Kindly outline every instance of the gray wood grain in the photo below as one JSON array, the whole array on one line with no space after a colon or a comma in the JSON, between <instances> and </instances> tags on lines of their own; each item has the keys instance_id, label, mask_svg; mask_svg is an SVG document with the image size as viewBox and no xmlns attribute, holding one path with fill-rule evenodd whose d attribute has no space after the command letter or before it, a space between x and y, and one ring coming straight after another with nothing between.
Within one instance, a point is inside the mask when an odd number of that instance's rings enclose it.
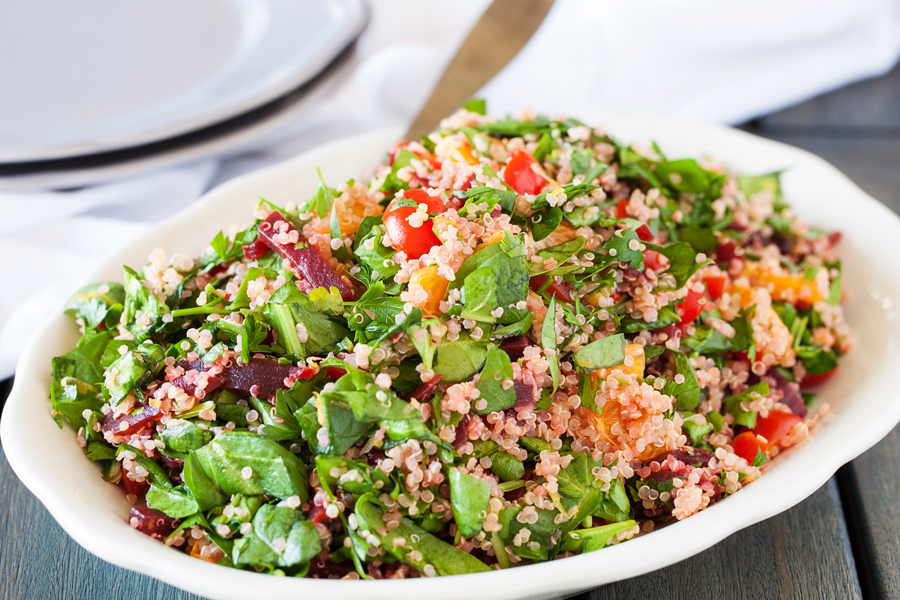
<instances>
[{"instance_id":1,"label":"gray wood grain","mask_svg":"<svg viewBox=\"0 0 900 600\"><path fill-rule=\"evenodd\" d=\"M734 535L712 549L676 565L648 575L609 585L578 597L582 600L604 600L608 598L663 598L701 600L755 600L761 598L861 598L836 489L833 480L808 500L784 514ZM82 598L94 600L135 600L149 598L164 600L189 600L197 597L152 579L105 563L79 547L56 523L39 502L21 483L11 470L0 449L0 598L11 600L31 598Z\"/></svg>"},{"instance_id":2,"label":"gray wood grain","mask_svg":"<svg viewBox=\"0 0 900 600\"><path fill-rule=\"evenodd\" d=\"M577 597L581 600L613 600L649 598L664 598L668 600L716 600L801 598L810 600L853 599L862 597L843 517L836 483L833 478L828 484L798 506L780 515L735 534L711 549L677 564L647 575L607 585Z\"/></svg>"},{"instance_id":3,"label":"gray wood grain","mask_svg":"<svg viewBox=\"0 0 900 600\"><path fill-rule=\"evenodd\" d=\"M884 76L859 82L819 96L813 99L761 118L756 122L765 129L806 129L834 135L839 132L854 129L874 137L889 135L896 136L900 134L900 66L896 66Z\"/></svg>"},{"instance_id":4,"label":"gray wood grain","mask_svg":"<svg viewBox=\"0 0 900 600\"><path fill-rule=\"evenodd\" d=\"M900 600L900 501L900 468L900 428L896 428L886 439L845 468L842 480L846 498L850 498L854 505L851 523L859 530L861 541L862 559L865 563L865 574L871 585L871 597L883 600Z\"/></svg>"},{"instance_id":5,"label":"gray wood grain","mask_svg":"<svg viewBox=\"0 0 900 600\"><path fill-rule=\"evenodd\" d=\"M153 579L111 565L95 557L83 549L66 534L41 504L16 477L0 448L0 598L7 600L63 599L118 600L191 600L199 598Z\"/></svg>"}]
</instances>

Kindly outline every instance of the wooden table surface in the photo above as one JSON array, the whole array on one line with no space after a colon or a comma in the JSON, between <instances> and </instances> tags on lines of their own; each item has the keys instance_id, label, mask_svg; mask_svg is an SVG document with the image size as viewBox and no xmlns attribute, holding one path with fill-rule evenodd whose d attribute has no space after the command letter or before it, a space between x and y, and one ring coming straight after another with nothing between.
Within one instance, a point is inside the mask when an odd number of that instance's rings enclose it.
<instances>
[{"instance_id":1,"label":"wooden table surface","mask_svg":"<svg viewBox=\"0 0 900 600\"><path fill-rule=\"evenodd\" d=\"M577 596L578 600L661 598L676 600L835 599L900 600L900 427L865 454L840 470L826 485L792 510L735 534L709 550L663 570L608 585ZM16 477L0 451L0 599L72 598L98 600L164 599L183 600L197 597L160 582L104 563L76 545ZM900 66L884 77L855 84L744 125L749 131L808 149L836 165L860 186L897 213L900 209ZM0 382L0 399L5 398L12 381Z\"/></svg>"}]
</instances>

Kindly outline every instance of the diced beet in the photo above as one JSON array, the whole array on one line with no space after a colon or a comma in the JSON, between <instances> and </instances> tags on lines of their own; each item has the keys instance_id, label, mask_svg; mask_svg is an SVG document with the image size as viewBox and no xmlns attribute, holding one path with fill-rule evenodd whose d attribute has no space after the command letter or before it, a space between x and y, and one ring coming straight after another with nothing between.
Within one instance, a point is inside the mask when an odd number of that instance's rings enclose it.
<instances>
[{"instance_id":1,"label":"diced beet","mask_svg":"<svg viewBox=\"0 0 900 600\"><path fill-rule=\"evenodd\" d=\"M101 428L104 433L108 432L112 432L118 435L129 435L144 428L162 417L163 413L158 409L152 406L139 404L135 409L118 417L114 417L112 412L104 416L101 422ZM121 427L124 423L126 427Z\"/></svg>"},{"instance_id":2,"label":"diced beet","mask_svg":"<svg viewBox=\"0 0 900 600\"><path fill-rule=\"evenodd\" d=\"M509 358L514 361L523 357L525 348L531 344L526 336L516 336L514 337L506 338L500 343L499 348L508 354Z\"/></svg>"},{"instance_id":3,"label":"diced beet","mask_svg":"<svg viewBox=\"0 0 900 600\"><path fill-rule=\"evenodd\" d=\"M766 380L774 380L776 388L781 390L783 394L780 402L788 406L793 413L802 418L807 417L808 411L802 397L799 392L799 387L796 383L788 382L776 368L771 368L766 375Z\"/></svg>"},{"instance_id":4,"label":"diced beet","mask_svg":"<svg viewBox=\"0 0 900 600\"><path fill-rule=\"evenodd\" d=\"M177 520L173 519L162 512L154 509L141 507L131 507L129 523L132 527L154 539L163 540L173 533L178 524Z\"/></svg>"},{"instance_id":5,"label":"diced beet","mask_svg":"<svg viewBox=\"0 0 900 600\"><path fill-rule=\"evenodd\" d=\"M519 379L514 379L514 387L516 395L516 402L514 407L517 412L523 410L532 410L535 406L538 399L539 390L534 382L527 384Z\"/></svg>"},{"instance_id":6,"label":"diced beet","mask_svg":"<svg viewBox=\"0 0 900 600\"><path fill-rule=\"evenodd\" d=\"M421 384L408 395L405 399L414 399L421 403L426 401L431 395L432 390L440 383L444 376L442 375L436 375L430 380Z\"/></svg>"},{"instance_id":7,"label":"diced beet","mask_svg":"<svg viewBox=\"0 0 900 600\"><path fill-rule=\"evenodd\" d=\"M280 220L288 224L288 232L297 230L278 211L274 211L259 227L259 236L265 244L283 258L291 261L292 271L300 278L303 291L308 293L311 289L336 287L344 300L349 301L353 299L352 291L335 272L316 249L309 246L308 241L301 236L300 241L296 244L281 244L275 238L280 232L274 229L274 224Z\"/></svg>"},{"instance_id":8,"label":"diced beet","mask_svg":"<svg viewBox=\"0 0 900 600\"><path fill-rule=\"evenodd\" d=\"M729 264L732 259L736 257L737 245L733 239L729 237L722 237L716 254L716 262L720 264Z\"/></svg>"},{"instance_id":9,"label":"diced beet","mask_svg":"<svg viewBox=\"0 0 900 600\"><path fill-rule=\"evenodd\" d=\"M181 368L186 372L191 370L195 370L203 372L208 371L212 365L201 360L199 359L192 361L182 360L178 362L174 365Z\"/></svg>"},{"instance_id":10,"label":"diced beet","mask_svg":"<svg viewBox=\"0 0 900 600\"><path fill-rule=\"evenodd\" d=\"M469 415L467 414L462 416L458 425L457 426L455 438L453 444L455 448L459 451L469 440L467 427L469 420Z\"/></svg>"},{"instance_id":11,"label":"diced beet","mask_svg":"<svg viewBox=\"0 0 900 600\"><path fill-rule=\"evenodd\" d=\"M145 481L143 482L137 482L132 480L123 474L121 482L127 494L133 495L141 498L149 489L149 483Z\"/></svg>"},{"instance_id":12,"label":"diced beet","mask_svg":"<svg viewBox=\"0 0 900 600\"><path fill-rule=\"evenodd\" d=\"M171 469L181 468L184 464L184 460L167 456L161 454L160 458L165 466Z\"/></svg>"},{"instance_id":13,"label":"diced beet","mask_svg":"<svg viewBox=\"0 0 900 600\"><path fill-rule=\"evenodd\" d=\"M263 239L258 238L249 244L244 245L242 248L245 259L250 260L254 260L259 258L266 254L270 249Z\"/></svg>"},{"instance_id":14,"label":"diced beet","mask_svg":"<svg viewBox=\"0 0 900 600\"><path fill-rule=\"evenodd\" d=\"M842 233L839 231L835 231L828 234L828 242L831 247L835 246L841 241L842 237Z\"/></svg>"},{"instance_id":15,"label":"diced beet","mask_svg":"<svg viewBox=\"0 0 900 600\"><path fill-rule=\"evenodd\" d=\"M323 523L328 520L325 508L321 506L315 505L310 511L307 517L308 520L314 524Z\"/></svg>"},{"instance_id":16,"label":"diced beet","mask_svg":"<svg viewBox=\"0 0 900 600\"><path fill-rule=\"evenodd\" d=\"M372 447L371 449L364 454L365 459L367 464L373 467L377 466L379 462L385 458L385 454L381 449L376 447Z\"/></svg>"},{"instance_id":17,"label":"diced beet","mask_svg":"<svg viewBox=\"0 0 900 600\"><path fill-rule=\"evenodd\" d=\"M340 579L355 571L352 560L347 560L340 562L333 562L330 560L321 558L318 556L309 562L309 569L305 577L319 579Z\"/></svg>"},{"instance_id":18,"label":"diced beet","mask_svg":"<svg viewBox=\"0 0 900 600\"><path fill-rule=\"evenodd\" d=\"M662 453L651 460L661 464L670 456L687 465L695 465L699 464L702 467L706 467L708 463L714 456L712 452L705 450L686 447Z\"/></svg>"},{"instance_id":19,"label":"diced beet","mask_svg":"<svg viewBox=\"0 0 900 600\"><path fill-rule=\"evenodd\" d=\"M288 378L295 379L303 378L305 368L300 368L287 364L279 364L277 360L262 358L251 358L250 362L245 364L236 364L223 371L222 375L224 390L243 396L253 396L261 398L272 398L278 390L288 388L284 380ZM255 393L250 392L255 387Z\"/></svg>"}]
</instances>

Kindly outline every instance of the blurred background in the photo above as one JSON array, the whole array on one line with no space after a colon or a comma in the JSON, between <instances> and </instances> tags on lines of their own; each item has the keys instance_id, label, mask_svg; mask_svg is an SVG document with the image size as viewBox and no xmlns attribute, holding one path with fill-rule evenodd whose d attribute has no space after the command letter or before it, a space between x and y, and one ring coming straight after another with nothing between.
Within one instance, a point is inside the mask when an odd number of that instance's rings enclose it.
<instances>
[{"instance_id":1,"label":"blurred background","mask_svg":"<svg viewBox=\"0 0 900 600\"><path fill-rule=\"evenodd\" d=\"M6 285L0 297L0 404L9 392L19 350L41 319L58 308L99 260L220 183L346 135L387 127L404 128L414 117L490 0L97 0L0 0L0 276ZM811 150L837 166L874 197L900 213L900 3L896 0L757 0L751 3L708 0L559 0L523 51L478 94L498 119L526 108L590 119L619 111L654 113L727 124ZM900 509L895 501L900 479L885 477L882 468L900 458L900 433L895 433L841 471L828 485L798 507L738 534L710 551L656 573L593 591L591 598L659 596L677 598L843 597L900 598ZM163 584L104 564L75 545L0 461L0 597L188 598ZM61 555L80 567L46 572Z\"/></svg>"}]
</instances>

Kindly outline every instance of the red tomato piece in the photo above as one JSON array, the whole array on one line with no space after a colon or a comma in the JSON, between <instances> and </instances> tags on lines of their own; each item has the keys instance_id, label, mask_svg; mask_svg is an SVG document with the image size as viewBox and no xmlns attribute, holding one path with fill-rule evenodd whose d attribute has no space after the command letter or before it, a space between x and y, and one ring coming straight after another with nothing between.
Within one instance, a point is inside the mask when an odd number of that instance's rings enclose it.
<instances>
[{"instance_id":1,"label":"red tomato piece","mask_svg":"<svg viewBox=\"0 0 900 600\"><path fill-rule=\"evenodd\" d=\"M403 206L393 210L385 215L383 220L389 238L394 248L405 253L409 259L417 259L428 252L431 248L441 243L438 237L434 234L432 221L428 220L416 229L408 222L408 217L416 212L416 208L409 206Z\"/></svg>"},{"instance_id":2,"label":"red tomato piece","mask_svg":"<svg viewBox=\"0 0 900 600\"><path fill-rule=\"evenodd\" d=\"M566 283L553 280L545 290L549 294L556 297L557 301L571 302L572 298L570 293L570 289ZM530 285L531 289L537 291L547 282L548 276L541 275L530 278Z\"/></svg>"},{"instance_id":3,"label":"red tomato piece","mask_svg":"<svg viewBox=\"0 0 900 600\"><path fill-rule=\"evenodd\" d=\"M753 430L756 435L764 438L767 442L765 450L774 445L798 423L802 422L802 418L791 412L781 411L770 411L767 417L758 416L756 425Z\"/></svg>"},{"instance_id":4,"label":"red tomato piece","mask_svg":"<svg viewBox=\"0 0 900 600\"><path fill-rule=\"evenodd\" d=\"M830 379L837 371L839 367L835 367L834 369L820 374L807 374L803 379L801 383L801 388L805 389L817 386Z\"/></svg>"},{"instance_id":5,"label":"red tomato piece","mask_svg":"<svg viewBox=\"0 0 900 600\"><path fill-rule=\"evenodd\" d=\"M644 250L644 266L655 271L661 271L665 269L667 265L664 264L660 258L660 253L654 250Z\"/></svg>"},{"instance_id":6,"label":"red tomato piece","mask_svg":"<svg viewBox=\"0 0 900 600\"><path fill-rule=\"evenodd\" d=\"M326 378L336 380L345 375L347 371L344 368L330 366L326 368Z\"/></svg>"},{"instance_id":7,"label":"red tomato piece","mask_svg":"<svg viewBox=\"0 0 900 600\"><path fill-rule=\"evenodd\" d=\"M504 179L507 184L520 194L529 194L536 195L540 193L547 181L541 174L542 168L536 159L530 154L521 150L515 150L507 164L504 175Z\"/></svg>"},{"instance_id":8,"label":"red tomato piece","mask_svg":"<svg viewBox=\"0 0 900 600\"><path fill-rule=\"evenodd\" d=\"M429 214L441 214L445 212L446 208L443 200L441 196L432 196L422 189L412 189L403 191L403 199L409 199L419 204L423 203L427 205ZM396 203L402 198L395 197L384 212L388 213L395 209Z\"/></svg>"},{"instance_id":9,"label":"red tomato piece","mask_svg":"<svg viewBox=\"0 0 900 600\"><path fill-rule=\"evenodd\" d=\"M724 292L726 280L725 275L712 275L704 278L704 282L706 285L708 293L713 300L716 300L721 297Z\"/></svg>"},{"instance_id":10,"label":"red tomato piece","mask_svg":"<svg viewBox=\"0 0 900 600\"><path fill-rule=\"evenodd\" d=\"M654 242L655 238L648 226L645 224L637 228L635 232L639 239L646 242Z\"/></svg>"},{"instance_id":11,"label":"red tomato piece","mask_svg":"<svg viewBox=\"0 0 900 600\"><path fill-rule=\"evenodd\" d=\"M706 302L706 295L690 290L684 301L680 304L676 306L676 310L681 318L681 323L689 323L694 321L701 313Z\"/></svg>"},{"instance_id":12,"label":"red tomato piece","mask_svg":"<svg viewBox=\"0 0 900 600\"><path fill-rule=\"evenodd\" d=\"M629 200L625 199L618 200L616 210L617 218L622 219L628 218L628 213L627 215L626 208L628 205L628 201Z\"/></svg>"},{"instance_id":13,"label":"red tomato piece","mask_svg":"<svg viewBox=\"0 0 900 600\"><path fill-rule=\"evenodd\" d=\"M766 452L766 445L762 443L752 431L746 431L735 437L731 444L734 453L752 463L759 451Z\"/></svg>"}]
</instances>

